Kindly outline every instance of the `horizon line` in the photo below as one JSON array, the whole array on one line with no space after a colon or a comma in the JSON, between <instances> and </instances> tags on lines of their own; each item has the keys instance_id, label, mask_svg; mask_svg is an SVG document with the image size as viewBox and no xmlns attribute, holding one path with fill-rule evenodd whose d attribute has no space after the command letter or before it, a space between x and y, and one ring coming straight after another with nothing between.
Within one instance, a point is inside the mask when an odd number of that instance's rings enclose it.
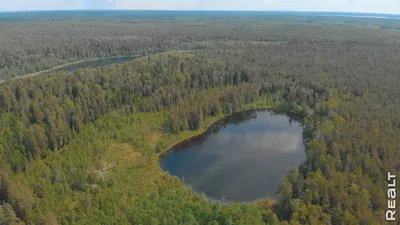
<instances>
[{"instance_id":1,"label":"horizon line","mask_svg":"<svg viewBox=\"0 0 400 225\"><path fill-rule=\"evenodd\" d=\"M161 12L165 11L176 12L271 12L294 13L343 13L366 14L372 14L391 15L400 16L400 14L394 13L370 12L345 11L323 11L301 10L250 10L242 9L244 10L230 9L201 9L197 10L193 9L194 10L188 9L40 9L38 10L0 10L0 13L8 13L41 12L72 12L77 11L75 12L94 11L157 11Z\"/></svg>"}]
</instances>

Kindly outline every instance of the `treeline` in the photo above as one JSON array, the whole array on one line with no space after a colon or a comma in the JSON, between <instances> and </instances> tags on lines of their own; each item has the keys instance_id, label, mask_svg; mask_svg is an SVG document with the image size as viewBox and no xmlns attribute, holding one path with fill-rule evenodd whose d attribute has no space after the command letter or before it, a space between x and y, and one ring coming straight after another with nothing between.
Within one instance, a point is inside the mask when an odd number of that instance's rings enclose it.
<instances>
[{"instance_id":1,"label":"treeline","mask_svg":"<svg viewBox=\"0 0 400 225\"><path fill-rule=\"evenodd\" d=\"M282 183L279 218L299 224L384 224L386 199L387 172L400 169L400 157L398 153L400 129L398 124L400 112L399 103L400 96L397 87L400 81L396 75L399 68L395 60L400 53L397 48L392 49L393 43L386 43L379 46L352 44L345 46L340 46L327 43L301 44L264 46L260 44L255 47L249 44L232 48L232 44L223 44L208 56L250 66L255 70L265 69L270 73L279 73L288 80L297 83L296 88L288 87L283 95L286 99L299 105L306 103L313 111L322 113L313 114L310 122L315 125L312 140L307 145L307 160L297 170L290 172ZM311 86L317 94L319 90L327 94L320 97L327 101L320 104L313 104L313 94L305 95ZM273 83L280 84L279 80ZM299 84L307 87L302 88Z\"/></svg>"},{"instance_id":2,"label":"treeline","mask_svg":"<svg viewBox=\"0 0 400 225\"><path fill-rule=\"evenodd\" d=\"M126 18L122 16L110 15L112 19L106 19L102 17L76 19L74 12L70 12L70 19L66 19L66 15L57 17L53 15L46 18L46 12L41 12L35 20L31 18L29 23L11 19L0 22L0 79L3 80L52 68L59 65L80 60L94 58L127 55L144 55L169 50L175 50L213 48L215 42L252 42L266 44L271 42L290 43L327 43L343 45L360 45L379 46L383 43L391 43L396 45L399 35L391 30L381 30L381 21L369 20L377 26L372 27L364 21L335 18L340 23L346 24L342 26L331 25L335 20L329 17L327 25L311 16L305 22L303 17L296 18L298 22L293 21L294 17L278 17L282 24L276 22L276 17L265 15L251 15L231 21L222 15L207 15L200 17L186 15L178 20L170 16L163 20L157 19L157 15L137 15L133 18ZM396 25L389 19L385 25L391 27ZM22 15L15 14L16 19Z\"/></svg>"},{"instance_id":3,"label":"treeline","mask_svg":"<svg viewBox=\"0 0 400 225\"><path fill-rule=\"evenodd\" d=\"M183 23L178 25L167 24L159 29L177 28L165 34L176 32L176 44L186 40L195 45L199 43L207 50L195 52L153 55L132 62L107 67L80 69L74 74L54 74L6 82L0 87L0 203L0 223L63 224L113 223L126 224L330 224L385 224L384 211L387 203L385 191L387 187L386 173L400 170L399 142L400 130L400 98L398 74L399 36L388 31L369 34L372 28L357 28L313 26L303 29L290 25L259 28L257 23L248 26L215 24L189 26ZM204 127L208 118L230 113L252 104L267 105L295 112L304 116L307 160L297 169L289 172L282 182L281 199L275 207L275 215L267 204L258 209L252 206L232 204L226 207L207 202L164 177L146 186L148 175L158 167L151 163L159 143L151 143L157 132L172 138ZM104 172L90 172L93 167L99 167L101 157L112 141L132 143L136 150L143 155L138 164L122 169L111 179L103 179ZM136 43L155 49L164 47L146 41ZM194 34L181 39L177 38L185 28ZM151 28L142 28L142 33L151 36ZM72 57L79 56L82 43ZM152 194L142 196L137 193L146 193L147 187ZM126 184L127 176L134 176L130 183ZM107 49L107 45L90 48ZM124 202L114 196L124 196ZM267 40L282 41L271 44ZM326 37L335 30L335 36ZM320 37L315 34L322 30Z\"/></svg>"},{"instance_id":4,"label":"treeline","mask_svg":"<svg viewBox=\"0 0 400 225\"><path fill-rule=\"evenodd\" d=\"M252 82L261 79L261 75L248 68L237 68L233 65L222 61L210 61L200 57L184 57L180 55L159 55L112 67L104 67L97 69L79 69L75 76L63 74L58 75L54 74L45 79L29 79L21 81L13 81L11 85L4 84L0 92L0 106L2 110L3 128L7 127L13 124L21 124L12 130L2 129L2 136L8 141L5 150L10 164L15 172L24 171L27 160L46 156L40 151L46 149L55 150L62 149L75 135L80 133L85 124L92 123L102 116L118 109L125 114L130 114L136 111L145 112L154 112L166 109L171 109L171 123L170 130L177 132L189 129L198 129L205 118L217 116L221 113L227 114L240 109L242 105L254 102L269 94L284 92L289 94L296 84L288 80L275 85L271 84L276 79L282 80L279 76L271 77L269 81L264 83ZM324 92L317 94L314 90L310 90L301 95L297 95L297 99L310 99L310 103L315 104L315 96L323 96ZM210 95L207 90L217 90L222 88L234 86L216 95ZM280 98L277 94L273 99L279 103ZM15 134L22 135L18 139ZM25 156L22 158L15 155Z\"/></svg>"},{"instance_id":5,"label":"treeline","mask_svg":"<svg viewBox=\"0 0 400 225\"><path fill-rule=\"evenodd\" d=\"M243 105L262 100L267 101L266 95L272 94L270 98L278 105L285 99L276 93L285 92L284 86L277 86L252 82L261 78L261 74L256 73L249 68L241 68L223 61L211 61L202 56L185 56L181 54L163 54L140 59L134 62L108 67L81 69L74 75L63 74L43 76L5 83L0 91L0 102L2 127L1 136L2 167L6 171L10 168L14 174L26 173L33 162L44 159L52 155L51 151L58 151L81 133L86 124L92 124L104 115L116 111L123 115L130 115L137 112L158 112L166 109L170 111L170 123L165 125L166 132L175 132L198 129L207 117L214 117L222 113L229 113L240 109ZM34 197L9 188L13 183L11 178L2 178L3 186L1 194L2 200L12 204L18 217L29 221L29 211L34 209L35 199L40 202L41 194ZM77 191L83 191L82 185L70 182L71 187ZM304 98L311 98L313 92L311 89ZM295 85L289 81L288 86ZM271 80L281 78L277 76Z\"/></svg>"},{"instance_id":6,"label":"treeline","mask_svg":"<svg viewBox=\"0 0 400 225\"><path fill-rule=\"evenodd\" d=\"M382 218L385 201L383 190L386 185L385 172L392 168L398 168L399 163L394 142L399 131L396 121L396 108L388 102L398 100L389 98L350 78L346 79L349 87L335 86L345 74L292 76L290 64L285 64L288 71L271 72L272 66L265 68L262 61L259 65L252 60L237 62L218 49L220 60L212 60L214 53L190 55L166 54L152 56L120 65L95 69L80 69L74 76L63 74L37 77L6 83L0 92L2 113L1 146L3 168L10 168L16 173L27 172L27 168L33 161L44 159L53 153L46 151L61 149L83 131L85 124L90 124L107 114L116 111L123 115L141 112L169 111L169 122L164 125L165 132L178 132L199 129L207 117L230 113L239 109L244 105L260 101L300 113L305 117L310 131L310 140L307 144L307 160L299 169L291 172L283 181L277 217L293 224L372 224ZM12 205L18 216L26 221L32 206L40 203L39 196L29 198L20 193L3 187L2 200ZM383 77L380 84L369 82L370 77L365 75L365 84L378 86L397 81L390 76ZM396 95L398 91L390 89L386 96ZM349 93L353 86L359 88L359 92ZM37 199L38 203L26 203L30 198ZM2 180L7 186L11 178ZM72 189L82 190L79 185ZM298 73L304 73L297 68Z\"/></svg>"}]
</instances>

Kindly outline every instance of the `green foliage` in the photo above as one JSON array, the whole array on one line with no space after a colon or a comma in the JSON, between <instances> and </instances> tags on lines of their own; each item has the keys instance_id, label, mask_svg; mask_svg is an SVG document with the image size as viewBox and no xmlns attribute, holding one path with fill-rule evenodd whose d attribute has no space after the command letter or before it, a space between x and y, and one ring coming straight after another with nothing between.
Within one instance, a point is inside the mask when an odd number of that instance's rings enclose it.
<instances>
[{"instance_id":1,"label":"green foliage","mask_svg":"<svg viewBox=\"0 0 400 225\"><path fill-rule=\"evenodd\" d=\"M74 74L57 73L4 82L0 87L0 224L77 224L350 224L379 224L385 204L386 173L399 167L400 159L398 152L400 131L398 77L399 36L395 32L369 27L292 23L276 23L255 17L250 23L246 17L231 21L220 18L219 23L212 19L158 21L145 19L126 19L109 22L109 26L94 26L98 21L77 21L74 30L70 21L59 22L60 30L71 30L61 37L54 27L42 25L38 33L36 21L28 25L22 22L1 23L0 76L6 78L50 68L59 64L76 60L122 54L150 53L179 48L195 48L203 50L184 53L174 52L152 55L127 63L105 67L80 69ZM209 202L184 187L181 181L162 173L158 166L159 154L179 141L199 134L214 121L230 113L244 109L269 107L294 113L303 117L306 160L300 167L287 173L282 182L281 199L276 205L263 204L259 206L234 203L223 205ZM27 39L12 28L19 25L30 34ZM127 26L135 30L135 36L126 31Z\"/></svg>"}]
</instances>

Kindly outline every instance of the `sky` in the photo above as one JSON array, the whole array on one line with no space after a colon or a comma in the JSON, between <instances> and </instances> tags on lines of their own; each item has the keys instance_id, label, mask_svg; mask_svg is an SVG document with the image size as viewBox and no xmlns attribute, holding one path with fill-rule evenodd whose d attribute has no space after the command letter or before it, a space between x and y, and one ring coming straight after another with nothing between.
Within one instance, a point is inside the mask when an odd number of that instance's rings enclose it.
<instances>
[{"instance_id":1,"label":"sky","mask_svg":"<svg viewBox=\"0 0 400 225\"><path fill-rule=\"evenodd\" d=\"M151 10L246 10L279 11L314 11L347 12L381 13L396 14L400 14L400 0L0 0L0 11L49 10L73 10L96 9L143 10L141 9Z\"/></svg>"}]
</instances>

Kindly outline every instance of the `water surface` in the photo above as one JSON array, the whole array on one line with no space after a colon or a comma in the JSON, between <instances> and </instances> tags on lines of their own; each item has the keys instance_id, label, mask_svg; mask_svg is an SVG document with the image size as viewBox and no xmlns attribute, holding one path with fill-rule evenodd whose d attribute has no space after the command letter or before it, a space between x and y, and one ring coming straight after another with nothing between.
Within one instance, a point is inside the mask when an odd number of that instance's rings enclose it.
<instances>
[{"instance_id":1,"label":"water surface","mask_svg":"<svg viewBox=\"0 0 400 225\"><path fill-rule=\"evenodd\" d=\"M220 200L246 202L251 202L265 198L269 194L271 199L278 199L277 191L280 186L282 178L290 168L298 167L305 159L305 155L302 134L302 128L299 122L294 118L264 110L248 111L236 113L213 125L205 134L182 143L174 147L162 156L161 168L165 171L184 180L185 184L189 185L197 192L203 192L209 197L215 200Z\"/></svg>"}]
</instances>

